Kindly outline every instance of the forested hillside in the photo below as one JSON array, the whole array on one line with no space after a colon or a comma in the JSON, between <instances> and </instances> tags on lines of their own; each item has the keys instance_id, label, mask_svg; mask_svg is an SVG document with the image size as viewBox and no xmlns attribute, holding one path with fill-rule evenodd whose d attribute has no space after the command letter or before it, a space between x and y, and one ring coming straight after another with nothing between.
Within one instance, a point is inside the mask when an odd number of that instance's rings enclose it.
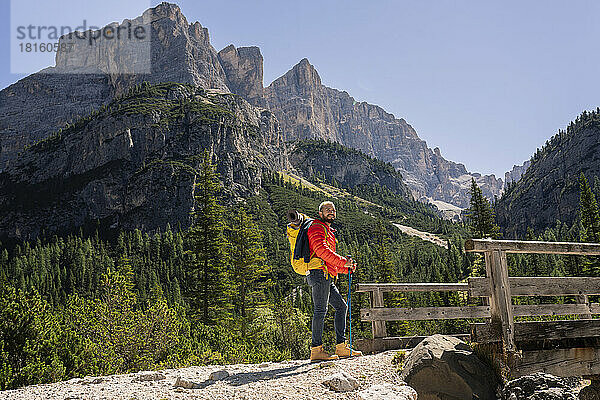
<instances>
[{"instance_id":1,"label":"forested hillside","mask_svg":"<svg viewBox=\"0 0 600 400\"><path fill-rule=\"evenodd\" d=\"M502 196L495 205L499 223L505 234L505 238L524 237L529 227L538 234L548 227L553 227L558 221L571 225L578 220L580 187L579 180L582 172L590 183L596 195L600 194L600 108L592 111L585 111L564 130L560 130L540 149L531 157L531 164L518 182L509 184Z\"/></svg>"}]
</instances>

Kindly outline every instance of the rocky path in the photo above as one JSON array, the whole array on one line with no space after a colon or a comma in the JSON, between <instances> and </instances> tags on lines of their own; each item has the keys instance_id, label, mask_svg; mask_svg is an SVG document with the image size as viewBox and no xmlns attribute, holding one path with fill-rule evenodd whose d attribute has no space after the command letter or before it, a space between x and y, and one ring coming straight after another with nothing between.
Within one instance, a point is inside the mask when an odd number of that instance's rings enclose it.
<instances>
[{"instance_id":1,"label":"rocky path","mask_svg":"<svg viewBox=\"0 0 600 400\"><path fill-rule=\"evenodd\" d=\"M142 399L238 399L268 400L289 399L416 399L416 392L401 381L392 362L395 350L383 353L338 361L311 364L308 360L288 361L273 363L193 367L99 377L74 378L68 381L51 384L31 386L15 390L0 392L0 399L68 399L72 400L121 399L125 400ZM352 389L339 392L326 385L329 380L332 386L338 385L338 389Z\"/></svg>"},{"instance_id":2,"label":"rocky path","mask_svg":"<svg viewBox=\"0 0 600 400\"><path fill-rule=\"evenodd\" d=\"M435 235L431 233L420 231L414 228L396 223L391 224L395 226L400 229L403 233L421 238L423 240L431 242L441 247L448 248L447 242L446 240Z\"/></svg>"}]
</instances>

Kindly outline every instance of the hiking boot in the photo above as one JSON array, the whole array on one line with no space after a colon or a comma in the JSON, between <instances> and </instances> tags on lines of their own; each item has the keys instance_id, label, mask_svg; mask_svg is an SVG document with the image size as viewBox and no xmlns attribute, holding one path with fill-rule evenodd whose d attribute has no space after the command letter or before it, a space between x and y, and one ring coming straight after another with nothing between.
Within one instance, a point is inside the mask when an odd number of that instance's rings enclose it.
<instances>
[{"instance_id":1,"label":"hiking boot","mask_svg":"<svg viewBox=\"0 0 600 400\"><path fill-rule=\"evenodd\" d=\"M344 342L336 345L336 349L335 354L339 356L341 358L354 357L361 356L363 355L361 351L354 350L349 347L347 341Z\"/></svg>"},{"instance_id":2,"label":"hiking boot","mask_svg":"<svg viewBox=\"0 0 600 400\"><path fill-rule=\"evenodd\" d=\"M322 361L336 360L340 358L336 355L331 355L324 351L323 347L322 345L314 347L311 347L311 351L310 358L311 362Z\"/></svg>"}]
</instances>

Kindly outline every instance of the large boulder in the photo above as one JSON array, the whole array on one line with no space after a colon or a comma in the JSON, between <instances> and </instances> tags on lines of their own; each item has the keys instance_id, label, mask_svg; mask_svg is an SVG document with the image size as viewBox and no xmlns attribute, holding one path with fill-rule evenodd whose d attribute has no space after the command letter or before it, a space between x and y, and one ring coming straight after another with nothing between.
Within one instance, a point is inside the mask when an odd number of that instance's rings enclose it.
<instances>
[{"instance_id":1,"label":"large boulder","mask_svg":"<svg viewBox=\"0 0 600 400\"><path fill-rule=\"evenodd\" d=\"M360 400L417 400L418 396L416 391L408 385L396 385L388 383L372 385L371 387L358 393Z\"/></svg>"},{"instance_id":2,"label":"large boulder","mask_svg":"<svg viewBox=\"0 0 600 400\"><path fill-rule=\"evenodd\" d=\"M348 373L342 371L328 376L323 380L322 384L328 387L332 390L336 392L346 392L355 390L359 385L358 381Z\"/></svg>"},{"instance_id":3,"label":"large boulder","mask_svg":"<svg viewBox=\"0 0 600 400\"><path fill-rule=\"evenodd\" d=\"M405 362L401 376L402 380L417 391L419 400L462 400L467 399L496 400L496 389L500 382L494 371L480 360L476 356L468 345L459 339L450 336L440 335L434 335L425 339L410 353Z\"/></svg>"},{"instance_id":4,"label":"large boulder","mask_svg":"<svg viewBox=\"0 0 600 400\"><path fill-rule=\"evenodd\" d=\"M577 400L576 389L578 385L578 380L558 377L552 375L539 372L534 374L520 377L507 383L502 390L502 398L506 400Z\"/></svg>"}]
</instances>

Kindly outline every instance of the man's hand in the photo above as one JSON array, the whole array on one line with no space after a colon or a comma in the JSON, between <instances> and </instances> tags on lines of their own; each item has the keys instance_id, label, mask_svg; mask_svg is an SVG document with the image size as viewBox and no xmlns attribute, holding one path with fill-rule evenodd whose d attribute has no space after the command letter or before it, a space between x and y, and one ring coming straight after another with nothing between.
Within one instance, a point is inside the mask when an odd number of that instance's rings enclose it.
<instances>
[{"instance_id":1,"label":"man's hand","mask_svg":"<svg viewBox=\"0 0 600 400\"><path fill-rule=\"evenodd\" d=\"M354 272L356 269L357 265L355 261L351 258L348 258L347 262L345 266L348 270L349 273L354 273Z\"/></svg>"}]
</instances>

